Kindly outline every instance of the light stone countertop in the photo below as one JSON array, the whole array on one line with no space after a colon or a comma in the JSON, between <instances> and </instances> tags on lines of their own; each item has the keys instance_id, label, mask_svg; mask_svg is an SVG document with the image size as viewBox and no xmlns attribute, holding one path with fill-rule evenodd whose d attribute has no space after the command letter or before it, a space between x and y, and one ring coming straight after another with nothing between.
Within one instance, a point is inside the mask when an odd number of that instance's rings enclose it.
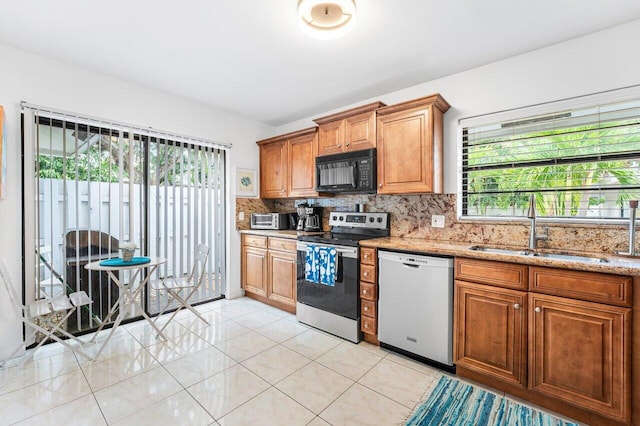
<instances>
[{"instance_id":1,"label":"light stone countertop","mask_svg":"<svg viewBox=\"0 0 640 426\"><path fill-rule=\"evenodd\" d=\"M618 256L607 253L599 253L571 251L570 254L575 255L602 258L608 262L556 259L518 254L495 253L472 250L469 248L475 245L504 248L525 251L526 247L513 247L497 245L488 245L465 242L441 241L413 238L391 237L385 237L360 241L360 246L367 247L419 253L463 257L524 264L597 272L609 273L621 275L640 276L640 258L630 258ZM540 249L539 252L566 254L570 252L563 251Z\"/></svg>"}]
</instances>

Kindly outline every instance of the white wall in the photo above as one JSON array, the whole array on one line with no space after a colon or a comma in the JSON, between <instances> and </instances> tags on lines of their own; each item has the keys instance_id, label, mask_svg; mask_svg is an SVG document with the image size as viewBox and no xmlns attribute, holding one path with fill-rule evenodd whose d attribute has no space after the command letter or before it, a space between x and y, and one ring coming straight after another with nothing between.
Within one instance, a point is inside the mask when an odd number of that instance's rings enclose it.
<instances>
[{"instance_id":1,"label":"white wall","mask_svg":"<svg viewBox=\"0 0 640 426\"><path fill-rule=\"evenodd\" d=\"M458 120L463 118L624 87L640 84L640 57L637 45L640 38L640 19L630 23L508 59L471 70L372 98L332 111L316 115L318 117L359 105L378 100L389 105L437 93L441 94L452 106L445 116L445 193L457 192L457 169L456 156ZM281 134L313 125L311 117L276 128L275 134Z\"/></svg>"},{"instance_id":2,"label":"white wall","mask_svg":"<svg viewBox=\"0 0 640 426\"><path fill-rule=\"evenodd\" d=\"M34 104L158 129L233 144L228 157L228 174L231 184L227 202L229 215L227 232L228 250L228 294L234 298L240 293L239 262L240 243L238 234L235 230L235 183L233 177L235 167L258 169L258 151L254 142L273 133L273 127L220 111L205 105L91 72L0 44L0 103L5 109L7 124L7 171L8 193L7 198L0 201L0 257L6 260L12 280L19 294L22 268L21 249L22 244L20 130L20 102L25 101ZM19 323L10 319L12 311L4 291L0 291L0 361L19 344L20 332Z\"/></svg>"}]
</instances>

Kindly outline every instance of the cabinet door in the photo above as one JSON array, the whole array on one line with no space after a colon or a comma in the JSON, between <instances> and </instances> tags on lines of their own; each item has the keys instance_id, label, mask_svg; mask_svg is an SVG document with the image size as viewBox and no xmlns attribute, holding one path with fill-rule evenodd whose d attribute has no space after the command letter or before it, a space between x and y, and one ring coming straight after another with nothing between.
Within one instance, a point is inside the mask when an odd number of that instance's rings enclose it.
<instances>
[{"instance_id":1,"label":"cabinet door","mask_svg":"<svg viewBox=\"0 0 640 426\"><path fill-rule=\"evenodd\" d=\"M378 194L420 193L441 192L441 175L437 176L438 182L434 181L435 164L433 160L440 160L441 154L434 155L434 138L431 107L422 109L377 116L377 166ZM439 174L441 167L437 166Z\"/></svg>"},{"instance_id":2,"label":"cabinet door","mask_svg":"<svg viewBox=\"0 0 640 426\"><path fill-rule=\"evenodd\" d=\"M529 293L529 387L547 396L561 399L581 407L621 421L628 421L630 414L630 398L628 393L630 384L630 309L545 295Z\"/></svg>"},{"instance_id":3,"label":"cabinet door","mask_svg":"<svg viewBox=\"0 0 640 426\"><path fill-rule=\"evenodd\" d=\"M287 196L287 168L287 141L281 141L265 144L260 146L260 190L261 198L283 198Z\"/></svg>"},{"instance_id":4,"label":"cabinet door","mask_svg":"<svg viewBox=\"0 0 640 426\"><path fill-rule=\"evenodd\" d=\"M242 286L246 292L250 292L258 295L267 296L267 250L243 246L241 250L242 251L241 266L241 282Z\"/></svg>"},{"instance_id":5,"label":"cabinet door","mask_svg":"<svg viewBox=\"0 0 640 426\"><path fill-rule=\"evenodd\" d=\"M370 112L350 117L345 119L345 142L344 147L346 151L354 151L373 148L376 148L376 127L375 112Z\"/></svg>"},{"instance_id":6,"label":"cabinet door","mask_svg":"<svg viewBox=\"0 0 640 426\"><path fill-rule=\"evenodd\" d=\"M321 124L318 129L318 156L340 153L344 151L344 147L343 146L345 138L344 131L345 133L345 124L344 120L339 120L337 121Z\"/></svg>"},{"instance_id":7,"label":"cabinet door","mask_svg":"<svg viewBox=\"0 0 640 426\"><path fill-rule=\"evenodd\" d=\"M316 134L302 136L290 140L288 150L289 177L288 196L295 197L317 196L318 194L315 190L315 158L317 154L317 143Z\"/></svg>"},{"instance_id":8,"label":"cabinet door","mask_svg":"<svg viewBox=\"0 0 640 426\"><path fill-rule=\"evenodd\" d=\"M526 292L456 281L454 324L454 361L457 365L524 387L526 383Z\"/></svg>"},{"instance_id":9,"label":"cabinet door","mask_svg":"<svg viewBox=\"0 0 640 426\"><path fill-rule=\"evenodd\" d=\"M269 292L268 297L274 300L291 306L295 306L296 300L296 252L286 252L269 250L268 255L268 271Z\"/></svg>"}]
</instances>

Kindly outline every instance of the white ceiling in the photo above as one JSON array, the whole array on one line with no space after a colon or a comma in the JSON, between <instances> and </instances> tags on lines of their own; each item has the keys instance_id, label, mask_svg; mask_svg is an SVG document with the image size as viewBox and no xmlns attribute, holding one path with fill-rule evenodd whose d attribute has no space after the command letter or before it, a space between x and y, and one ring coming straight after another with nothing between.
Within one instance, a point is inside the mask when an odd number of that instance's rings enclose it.
<instances>
[{"instance_id":1,"label":"white ceiling","mask_svg":"<svg viewBox=\"0 0 640 426\"><path fill-rule=\"evenodd\" d=\"M309 38L300 31L296 22L297 0L117 0L103 1L71 0L0 0L0 42L44 55L85 68L166 92L200 101L220 109L276 126L310 116L317 116L336 108L553 44L640 18L640 0L357 0L358 20L353 31L342 40L320 41Z\"/></svg>"}]
</instances>

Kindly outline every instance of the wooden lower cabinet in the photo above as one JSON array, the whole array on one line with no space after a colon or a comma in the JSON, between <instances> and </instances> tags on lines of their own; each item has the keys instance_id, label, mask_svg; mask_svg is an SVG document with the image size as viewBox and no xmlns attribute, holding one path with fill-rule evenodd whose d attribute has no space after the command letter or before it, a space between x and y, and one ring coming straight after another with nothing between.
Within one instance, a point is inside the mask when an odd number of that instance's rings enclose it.
<instances>
[{"instance_id":1,"label":"wooden lower cabinet","mask_svg":"<svg viewBox=\"0 0 640 426\"><path fill-rule=\"evenodd\" d=\"M252 247L242 246L241 269L241 277L242 287L247 291L265 297L267 296L267 250Z\"/></svg>"},{"instance_id":2,"label":"wooden lower cabinet","mask_svg":"<svg viewBox=\"0 0 640 426\"><path fill-rule=\"evenodd\" d=\"M297 254L296 249L296 240L284 238L249 235L245 233L242 237L241 254L241 283L246 295L290 312L295 313L297 280L296 267Z\"/></svg>"},{"instance_id":3,"label":"wooden lower cabinet","mask_svg":"<svg viewBox=\"0 0 640 426\"><path fill-rule=\"evenodd\" d=\"M526 386L526 333L527 329L526 292L455 281L455 317L456 343L454 349L454 359L456 364L506 381L522 387Z\"/></svg>"},{"instance_id":4,"label":"wooden lower cabinet","mask_svg":"<svg viewBox=\"0 0 640 426\"><path fill-rule=\"evenodd\" d=\"M632 336L639 335L631 326L638 300L633 298L629 278L609 274L461 258L457 258L455 271L454 330L454 359L458 375L487 385L589 424L598 425L640 425L632 400L637 398L637 381L632 382L632 363L638 364L632 357ZM566 297L569 292L589 300ZM632 299L634 309L613 304L628 305ZM611 304L600 303L592 300L609 300ZM496 270L505 276L496 280ZM528 289L517 289L528 282Z\"/></svg>"},{"instance_id":5,"label":"wooden lower cabinet","mask_svg":"<svg viewBox=\"0 0 640 426\"><path fill-rule=\"evenodd\" d=\"M630 329L631 309L552 296L529 293L529 387L539 393L569 401L574 404L621 421L627 421L629 417L630 363Z\"/></svg>"},{"instance_id":6,"label":"wooden lower cabinet","mask_svg":"<svg viewBox=\"0 0 640 426\"><path fill-rule=\"evenodd\" d=\"M268 287L269 291L268 298L295 307L296 301L296 252L289 252L269 250L268 255Z\"/></svg>"}]
</instances>

